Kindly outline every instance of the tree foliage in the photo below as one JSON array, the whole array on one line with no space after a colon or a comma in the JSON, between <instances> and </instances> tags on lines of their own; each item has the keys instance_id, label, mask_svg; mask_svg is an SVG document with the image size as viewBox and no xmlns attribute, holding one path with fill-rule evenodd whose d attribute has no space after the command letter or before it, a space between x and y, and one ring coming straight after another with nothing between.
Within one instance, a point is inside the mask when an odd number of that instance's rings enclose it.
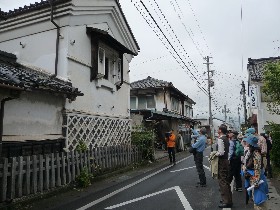
<instances>
[{"instance_id":1,"label":"tree foliage","mask_svg":"<svg viewBox=\"0 0 280 210\"><path fill-rule=\"evenodd\" d=\"M270 99L267 106L269 110L272 114L280 114L280 108L279 110L280 104L280 63L269 63L271 64L267 64L264 71L263 80L264 84L263 89L264 94Z\"/></svg>"},{"instance_id":2,"label":"tree foliage","mask_svg":"<svg viewBox=\"0 0 280 210\"><path fill-rule=\"evenodd\" d=\"M132 144L137 146L142 152L142 155L145 160L149 160L153 161L154 159L154 145L155 137L154 130L152 129L146 128L142 126L138 126L133 128L131 139L132 140Z\"/></svg>"},{"instance_id":3,"label":"tree foliage","mask_svg":"<svg viewBox=\"0 0 280 210\"><path fill-rule=\"evenodd\" d=\"M271 161L273 162L273 166L280 168L280 136L280 125L272 123L270 123L271 129L272 144L271 157Z\"/></svg>"}]
</instances>

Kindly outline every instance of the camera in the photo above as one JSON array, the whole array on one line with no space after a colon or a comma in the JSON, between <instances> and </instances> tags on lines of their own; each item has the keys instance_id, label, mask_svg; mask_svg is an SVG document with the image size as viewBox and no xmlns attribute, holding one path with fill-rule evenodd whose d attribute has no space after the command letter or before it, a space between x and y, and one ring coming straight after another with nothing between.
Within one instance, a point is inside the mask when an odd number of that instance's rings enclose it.
<instances>
[{"instance_id":1,"label":"camera","mask_svg":"<svg viewBox=\"0 0 280 210\"><path fill-rule=\"evenodd\" d=\"M170 132L166 132L165 135L166 138L170 137L171 133Z\"/></svg>"}]
</instances>

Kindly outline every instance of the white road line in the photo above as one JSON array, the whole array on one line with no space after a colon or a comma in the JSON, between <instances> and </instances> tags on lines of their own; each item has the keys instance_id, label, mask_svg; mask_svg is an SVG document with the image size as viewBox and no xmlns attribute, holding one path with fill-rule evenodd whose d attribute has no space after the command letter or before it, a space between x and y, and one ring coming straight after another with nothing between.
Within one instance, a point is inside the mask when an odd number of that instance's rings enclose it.
<instances>
[{"instance_id":1,"label":"white road line","mask_svg":"<svg viewBox=\"0 0 280 210\"><path fill-rule=\"evenodd\" d=\"M107 195L89 203L84 206L81 207L76 210L84 210L89 208L111 197L119 193L136 185L150 178L167 169L171 167L173 167L173 165L169 165L169 166L163 168L158 171L155 172L137 181L119 189L110 193ZM179 163L193 156L189 156L179 161L176 162Z\"/></svg>"},{"instance_id":2,"label":"white road line","mask_svg":"<svg viewBox=\"0 0 280 210\"><path fill-rule=\"evenodd\" d=\"M175 187L170 188L160 191L144 196L134 199L133 199L129 201L123 202L119 204L115 205L105 208L106 209L113 209L118 208L122 206L136 202L150 197L157 195L173 190L175 190L185 210L192 210L192 208L183 193L179 186L175 186Z\"/></svg>"},{"instance_id":3,"label":"white road line","mask_svg":"<svg viewBox=\"0 0 280 210\"><path fill-rule=\"evenodd\" d=\"M175 186L175 189L180 199L182 204L183 204L185 210L193 210L190 204L184 195L180 187L179 186Z\"/></svg>"},{"instance_id":4,"label":"white road line","mask_svg":"<svg viewBox=\"0 0 280 210\"><path fill-rule=\"evenodd\" d=\"M192 166L190 167L181 169L170 171L171 173L180 171L187 170L193 168L197 167L196 166Z\"/></svg>"},{"instance_id":5,"label":"white road line","mask_svg":"<svg viewBox=\"0 0 280 210\"><path fill-rule=\"evenodd\" d=\"M203 165L204 167L210 171L210 167L209 167L205 165Z\"/></svg>"}]
</instances>

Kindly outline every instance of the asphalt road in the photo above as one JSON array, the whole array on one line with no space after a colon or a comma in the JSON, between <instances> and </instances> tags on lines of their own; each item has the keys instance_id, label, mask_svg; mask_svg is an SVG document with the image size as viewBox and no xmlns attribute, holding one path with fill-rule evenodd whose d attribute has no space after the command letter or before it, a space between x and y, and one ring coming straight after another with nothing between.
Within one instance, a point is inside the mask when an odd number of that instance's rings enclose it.
<instances>
[{"instance_id":1,"label":"asphalt road","mask_svg":"<svg viewBox=\"0 0 280 210\"><path fill-rule=\"evenodd\" d=\"M156 210L154 209L163 210L193 210L210 210L219 209L218 207L220 199L217 180L213 180L210 175L209 164L207 158L210 152L210 148L207 148L204 155L204 162L207 181L207 187L196 187L196 183L198 182L198 177L192 155L188 156L177 162L177 165L166 165L158 169L127 180L98 191L88 191L77 197L67 198L55 206L51 207L47 209L59 210L63 209L72 210L81 210L90 209L94 210L105 209L132 210ZM245 192L237 192L233 191L233 200L234 204L232 209L251 209L253 208L252 204L245 206Z\"/></svg>"}]
</instances>

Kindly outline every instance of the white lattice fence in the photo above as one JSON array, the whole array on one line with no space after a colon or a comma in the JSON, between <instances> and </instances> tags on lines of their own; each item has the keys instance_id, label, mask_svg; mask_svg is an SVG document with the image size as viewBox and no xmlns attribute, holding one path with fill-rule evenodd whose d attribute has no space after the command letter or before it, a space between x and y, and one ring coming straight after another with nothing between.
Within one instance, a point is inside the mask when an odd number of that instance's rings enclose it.
<instances>
[{"instance_id":1,"label":"white lattice fence","mask_svg":"<svg viewBox=\"0 0 280 210\"><path fill-rule=\"evenodd\" d=\"M106 146L111 146L123 144L131 144L131 123L129 119L125 119L104 117L98 116L77 114L73 113L69 114L69 113L65 115L66 119L66 124L65 122L66 130L66 149L71 151L75 149L81 139L86 145L90 148Z\"/></svg>"}]
</instances>

